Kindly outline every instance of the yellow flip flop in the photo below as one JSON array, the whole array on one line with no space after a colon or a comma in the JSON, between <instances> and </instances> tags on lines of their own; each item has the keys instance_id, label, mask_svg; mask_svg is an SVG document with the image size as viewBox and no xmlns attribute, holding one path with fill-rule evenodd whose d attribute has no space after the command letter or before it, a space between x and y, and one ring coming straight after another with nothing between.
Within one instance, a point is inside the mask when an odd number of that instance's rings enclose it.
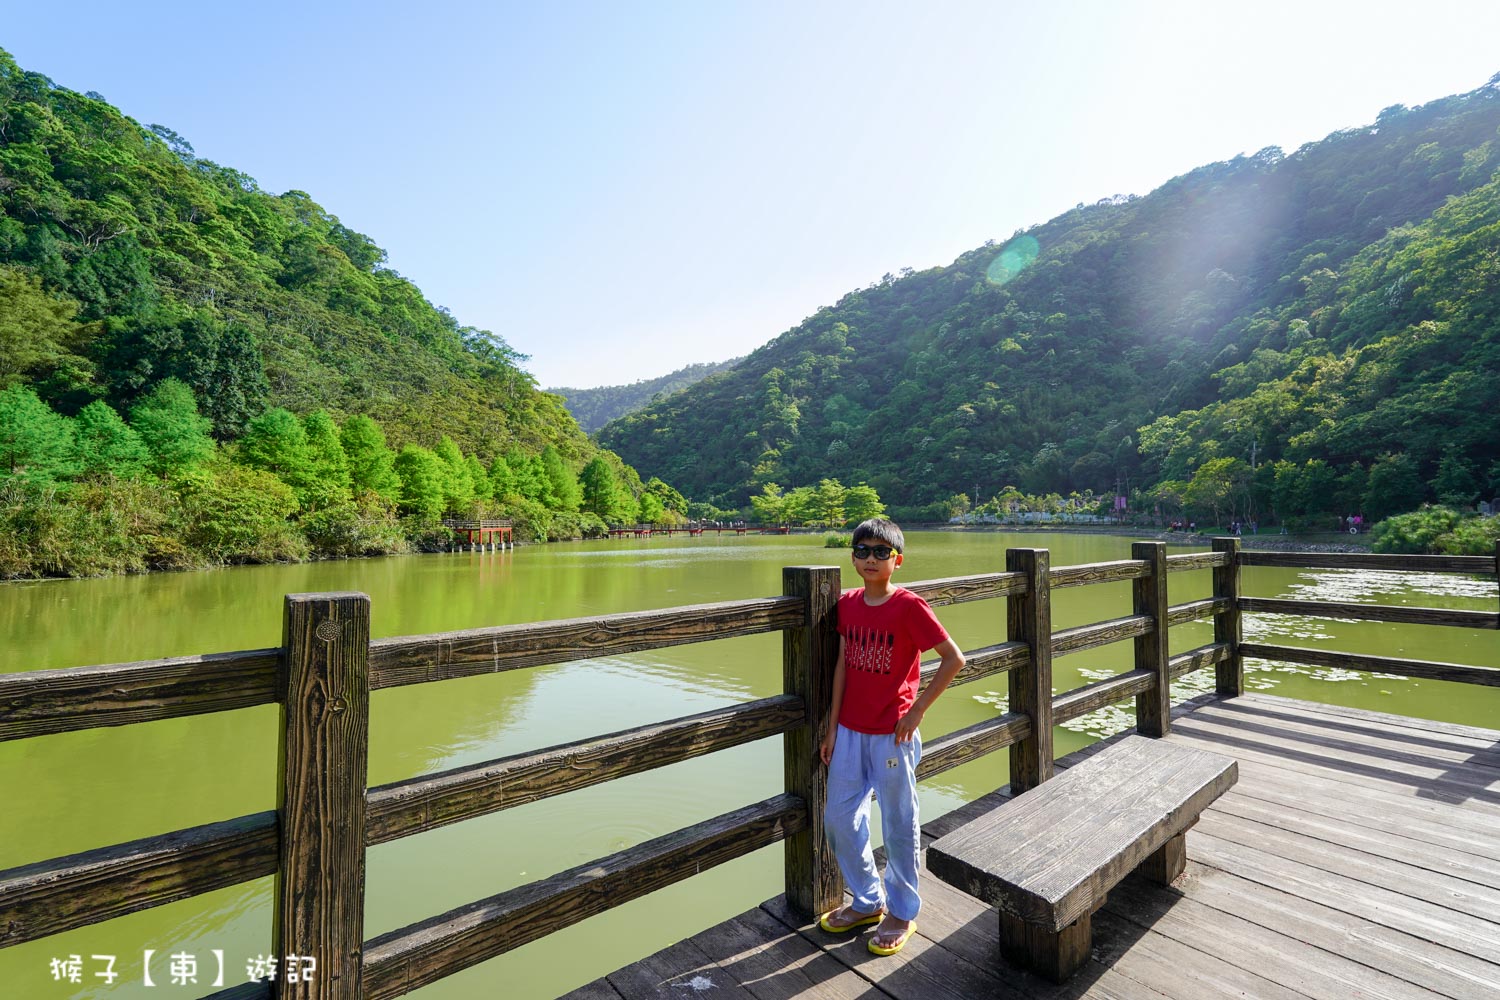
<instances>
[{"instance_id":1,"label":"yellow flip flop","mask_svg":"<svg viewBox=\"0 0 1500 1000\"><path fill-rule=\"evenodd\" d=\"M832 925L829 918L846 908L841 907L822 915L819 921L820 928L831 933L845 933L863 926L878 922L883 919L885 915L884 911L879 911L865 916L860 919L848 924Z\"/></svg>"},{"instance_id":2,"label":"yellow flip flop","mask_svg":"<svg viewBox=\"0 0 1500 1000\"><path fill-rule=\"evenodd\" d=\"M907 942L914 933L916 928L916 923L914 919L893 945L889 947L878 945L874 935L868 940L868 950L872 953L879 956L891 956L902 950Z\"/></svg>"}]
</instances>

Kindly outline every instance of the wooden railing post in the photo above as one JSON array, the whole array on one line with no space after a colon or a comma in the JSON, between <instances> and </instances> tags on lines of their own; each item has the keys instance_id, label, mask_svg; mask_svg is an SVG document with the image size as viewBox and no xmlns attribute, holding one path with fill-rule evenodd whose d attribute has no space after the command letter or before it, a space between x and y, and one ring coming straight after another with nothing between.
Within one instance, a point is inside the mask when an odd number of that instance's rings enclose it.
<instances>
[{"instance_id":1,"label":"wooden railing post","mask_svg":"<svg viewBox=\"0 0 1500 1000\"><path fill-rule=\"evenodd\" d=\"M1032 721L1032 735L1010 747L1010 774L1012 793L1019 793L1034 787L1053 776L1054 752L1052 698L1050 582L1050 555L1048 550L1012 548L1006 550L1006 570L1023 572L1028 580L1025 594L1007 596L1007 634L1010 641L1025 642L1028 646L1027 664L1009 671L1009 710L1029 716Z\"/></svg>"},{"instance_id":2,"label":"wooden railing post","mask_svg":"<svg viewBox=\"0 0 1500 1000\"><path fill-rule=\"evenodd\" d=\"M1214 642L1228 645L1230 649L1229 657L1216 665L1216 692L1222 695L1237 696L1244 692L1243 662L1240 650L1241 638L1239 539L1230 536L1212 539L1212 551L1226 553L1229 557L1228 565L1212 569L1213 598L1227 600L1227 609L1214 615Z\"/></svg>"},{"instance_id":3,"label":"wooden railing post","mask_svg":"<svg viewBox=\"0 0 1500 1000\"><path fill-rule=\"evenodd\" d=\"M1151 575L1132 581L1133 614L1151 616L1155 624L1151 633L1135 637L1135 668L1153 671L1156 683L1151 689L1136 696L1137 731L1144 735L1158 737L1166 735L1170 727L1171 705L1169 658L1167 568L1165 543L1157 541L1143 541L1132 543L1132 559L1145 560L1151 564Z\"/></svg>"},{"instance_id":4,"label":"wooden railing post","mask_svg":"<svg viewBox=\"0 0 1500 1000\"><path fill-rule=\"evenodd\" d=\"M820 745L830 717L833 674L838 652L836 608L840 592L840 572L837 567L812 566L783 568L783 594L806 599L808 612L802 627L783 631L784 692L801 697L806 705L806 722L784 734L785 791L802 799L808 811L807 827L785 840L785 890L788 903L802 914L819 914L838 906L842 898L843 883L824 832L823 811L826 799L827 772L819 756Z\"/></svg>"},{"instance_id":5,"label":"wooden railing post","mask_svg":"<svg viewBox=\"0 0 1500 1000\"><path fill-rule=\"evenodd\" d=\"M273 955L277 957L276 996L281 1000L360 1000L365 873L365 802L368 757L370 600L359 592L288 595L285 599L279 773L280 862L274 892Z\"/></svg>"}]
</instances>

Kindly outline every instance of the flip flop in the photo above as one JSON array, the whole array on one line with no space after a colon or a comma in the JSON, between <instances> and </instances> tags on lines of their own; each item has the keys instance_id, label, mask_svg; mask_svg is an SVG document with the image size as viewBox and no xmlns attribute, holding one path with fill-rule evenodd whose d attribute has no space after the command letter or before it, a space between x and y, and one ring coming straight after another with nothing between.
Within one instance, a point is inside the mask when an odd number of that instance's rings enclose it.
<instances>
[{"instance_id":1,"label":"flip flop","mask_svg":"<svg viewBox=\"0 0 1500 1000\"><path fill-rule=\"evenodd\" d=\"M877 944L878 934L871 937L868 942L868 950L875 955L884 956L893 955L901 951L916 929L916 922L912 921L896 941L889 947Z\"/></svg>"},{"instance_id":2,"label":"flip flop","mask_svg":"<svg viewBox=\"0 0 1500 1000\"><path fill-rule=\"evenodd\" d=\"M873 923L877 923L884 918L885 914L883 910L865 916L851 923L834 925L830 921L831 917L845 909L843 906L823 915L819 921L820 928L831 933L844 933Z\"/></svg>"}]
</instances>

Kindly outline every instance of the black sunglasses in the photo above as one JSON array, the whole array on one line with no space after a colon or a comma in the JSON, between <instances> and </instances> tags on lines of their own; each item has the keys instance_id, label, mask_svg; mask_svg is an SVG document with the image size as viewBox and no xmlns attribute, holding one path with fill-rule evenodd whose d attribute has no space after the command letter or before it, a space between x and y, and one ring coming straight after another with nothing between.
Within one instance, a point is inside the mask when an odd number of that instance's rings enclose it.
<instances>
[{"instance_id":1,"label":"black sunglasses","mask_svg":"<svg viewBox=\"0 0 1500 1000\"><path fill-rule=\"evenodd\" d=\"M868 545L861 544L853 546L852 552L855 559L864 559L869 557L873 554L876 559L882 561L886 560L899 551L889 546L881 545L872 547Z\"/></svg>"}]
</instances>

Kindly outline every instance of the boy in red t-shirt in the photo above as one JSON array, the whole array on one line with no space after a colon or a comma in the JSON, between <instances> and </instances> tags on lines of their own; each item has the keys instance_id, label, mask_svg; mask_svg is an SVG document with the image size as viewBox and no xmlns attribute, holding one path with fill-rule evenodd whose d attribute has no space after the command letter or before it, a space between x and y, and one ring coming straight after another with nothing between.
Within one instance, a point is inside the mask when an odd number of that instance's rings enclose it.
<instances>
[{"instance_id":1,"label":"boy in red t-shirt","mask_svg":"<svg viewBox=\"0 0 1500 1000\"><path fill-rule=\"evenodd\" d=\"M862 522L853 533L853 562L864 586L843 592L838 603L839 652L834 673L830 723L819 752L829 771L824 828L854 902L821 916L820 927L838 933L880 922L867 947L877 955L898 953L914 931L920 900L918 893L919 827L915 771L921 754L920 723L926 711L964 665L964 656L921 597L890 582L903 560L904 535L889 519L877 518ZM868 823L872 790L881 809L887 858L883 885L874 863ZM941 658L939 670L919 696L920 653L933 648Z\"/></svg>"}]
</instances>

